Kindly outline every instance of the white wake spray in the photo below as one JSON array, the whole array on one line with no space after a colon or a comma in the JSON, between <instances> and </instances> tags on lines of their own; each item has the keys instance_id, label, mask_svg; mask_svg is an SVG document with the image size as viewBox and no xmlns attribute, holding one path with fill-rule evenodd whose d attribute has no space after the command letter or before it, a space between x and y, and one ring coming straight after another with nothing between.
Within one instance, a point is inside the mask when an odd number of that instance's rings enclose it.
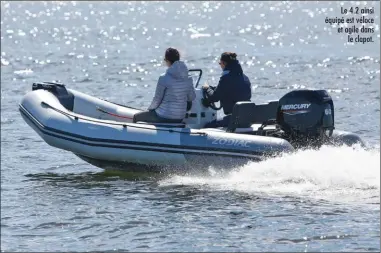
<instances>
[{"instance_id":1,"label":"white wake spray","mask_svg":"<svg viewBox=\"0 0 381 253\"><path fill-rule=\"evenodd\" d=\"M161 181L159 185L186 185L203 186L213 190L227 190L238 191L251 194L264 194L268 196L291 196L323 199L331 201L362 203L380 203L380 149L366 150L359 148L343 147L323 147L319 150L306 150L257 163L251 163L228 173L211 175L206 177L188 176L174 176Z\"/></svg>"}]
</instances>

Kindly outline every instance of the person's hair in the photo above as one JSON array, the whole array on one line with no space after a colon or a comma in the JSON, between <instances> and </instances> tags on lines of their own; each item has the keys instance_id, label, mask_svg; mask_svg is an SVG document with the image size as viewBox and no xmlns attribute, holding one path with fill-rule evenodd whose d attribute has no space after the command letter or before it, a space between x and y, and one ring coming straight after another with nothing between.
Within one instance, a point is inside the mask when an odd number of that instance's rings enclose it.
<instances>
[{"instance_id":1,"label":"person's hair","mask_svg":"<svg viewBox=\"0 0 381 253\"><path fill-rule=\"evenodd\" d=\"M178 50L173 48L168 48L165 52L165 60L170 62L172 65L175 61L179 61L180 59L180 54Z\"/></svg>"},{"instance_id":2,"label":"person's hair","mask_svg":"<svg viewBox=\"0 0 381 253\"><path fill-rule=\"evenodd\" d=\"M222 61L226 63L227 64L228 64L233 61L236 60L237 54L235 53L229 52L225 52L221 54L220 62L221 61Z\"/></svg>"}]
</instances>

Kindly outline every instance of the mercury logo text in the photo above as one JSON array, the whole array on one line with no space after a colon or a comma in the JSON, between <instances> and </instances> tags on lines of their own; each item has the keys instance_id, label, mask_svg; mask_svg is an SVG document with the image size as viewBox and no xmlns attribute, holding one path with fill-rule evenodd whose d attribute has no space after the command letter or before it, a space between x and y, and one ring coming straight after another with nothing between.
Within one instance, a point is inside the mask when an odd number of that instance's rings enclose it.
<instances>
[{"instance_id":1,"label":"mercury logo text","mask_svg":"<svg viewBox=\"0 0 381 253\"><path fill-rule=\"evenodd\" d=\"M281 109L284 110L292 110L303 109L307 109L309 108L311 104L291 104L289 105L282 105Z\"/></svg>"}]
</instances>

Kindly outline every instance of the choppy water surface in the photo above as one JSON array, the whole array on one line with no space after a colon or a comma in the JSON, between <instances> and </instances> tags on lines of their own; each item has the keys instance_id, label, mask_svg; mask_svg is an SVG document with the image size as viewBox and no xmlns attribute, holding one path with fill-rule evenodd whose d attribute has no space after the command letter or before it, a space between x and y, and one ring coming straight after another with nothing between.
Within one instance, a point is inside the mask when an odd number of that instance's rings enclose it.
<instances>
[{"instance_id":1,"label":"choppy water surface","mask_svg":"<svg viewBox=\"0 0 381 253\"><path fill-rule=\"evenodd\" d=\"M109 251L113 250L156 251L380 251L380 156L379 147L380 123L379 2L366 2L366 6L376 8L374 43L352 45L346 44L346 35L340 35L323 20L327 17L340 16L340 7L365 6L358 2L124 2L117 3L87 2L1 2L1 249L8 251ZM147 107L152 97L158 75L164 71L162 63L164 49L170 46L178 47L189 66L203 68L206 74L204 81L217 82L219 74L218 57L223 51L235 51L253 84L253 101L260 102L279 98L289 90L302 87L327 89L334 98L337 128L359 133L373 148L367 151L349 148L324 148L319 151L305 151L256 164L252 163L226 174L216 174L211 167L208 176L182 176L170 175L163 178L138 180L125 173L105 172L82 161L72 154L48 146L22 119L18 111L18 103L34 81L60 80L71 88L115 102Z\"/></svg>"}]
</instances>

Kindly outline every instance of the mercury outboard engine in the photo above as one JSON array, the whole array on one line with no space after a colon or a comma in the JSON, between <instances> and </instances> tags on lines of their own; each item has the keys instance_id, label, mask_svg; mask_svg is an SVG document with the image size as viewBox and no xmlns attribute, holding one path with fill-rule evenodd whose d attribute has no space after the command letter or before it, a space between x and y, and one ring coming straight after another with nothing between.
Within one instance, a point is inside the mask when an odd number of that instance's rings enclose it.
<instances>
[{"instance_id":1,"label":"mercury outboard engine","mask_svg":"<svg viewBox=\"0 0 381 253\"><path fill-rule=\"evenodd\" d=\"M334 107L333 102L329 94L324 90L294 90L283 96L279 101L277 113L277 123L284 132L285 136L291 144L297 147L300 146L315 146L319 147L327 138L331 136L334 128Z\"/></svg>"}]
</instances>

